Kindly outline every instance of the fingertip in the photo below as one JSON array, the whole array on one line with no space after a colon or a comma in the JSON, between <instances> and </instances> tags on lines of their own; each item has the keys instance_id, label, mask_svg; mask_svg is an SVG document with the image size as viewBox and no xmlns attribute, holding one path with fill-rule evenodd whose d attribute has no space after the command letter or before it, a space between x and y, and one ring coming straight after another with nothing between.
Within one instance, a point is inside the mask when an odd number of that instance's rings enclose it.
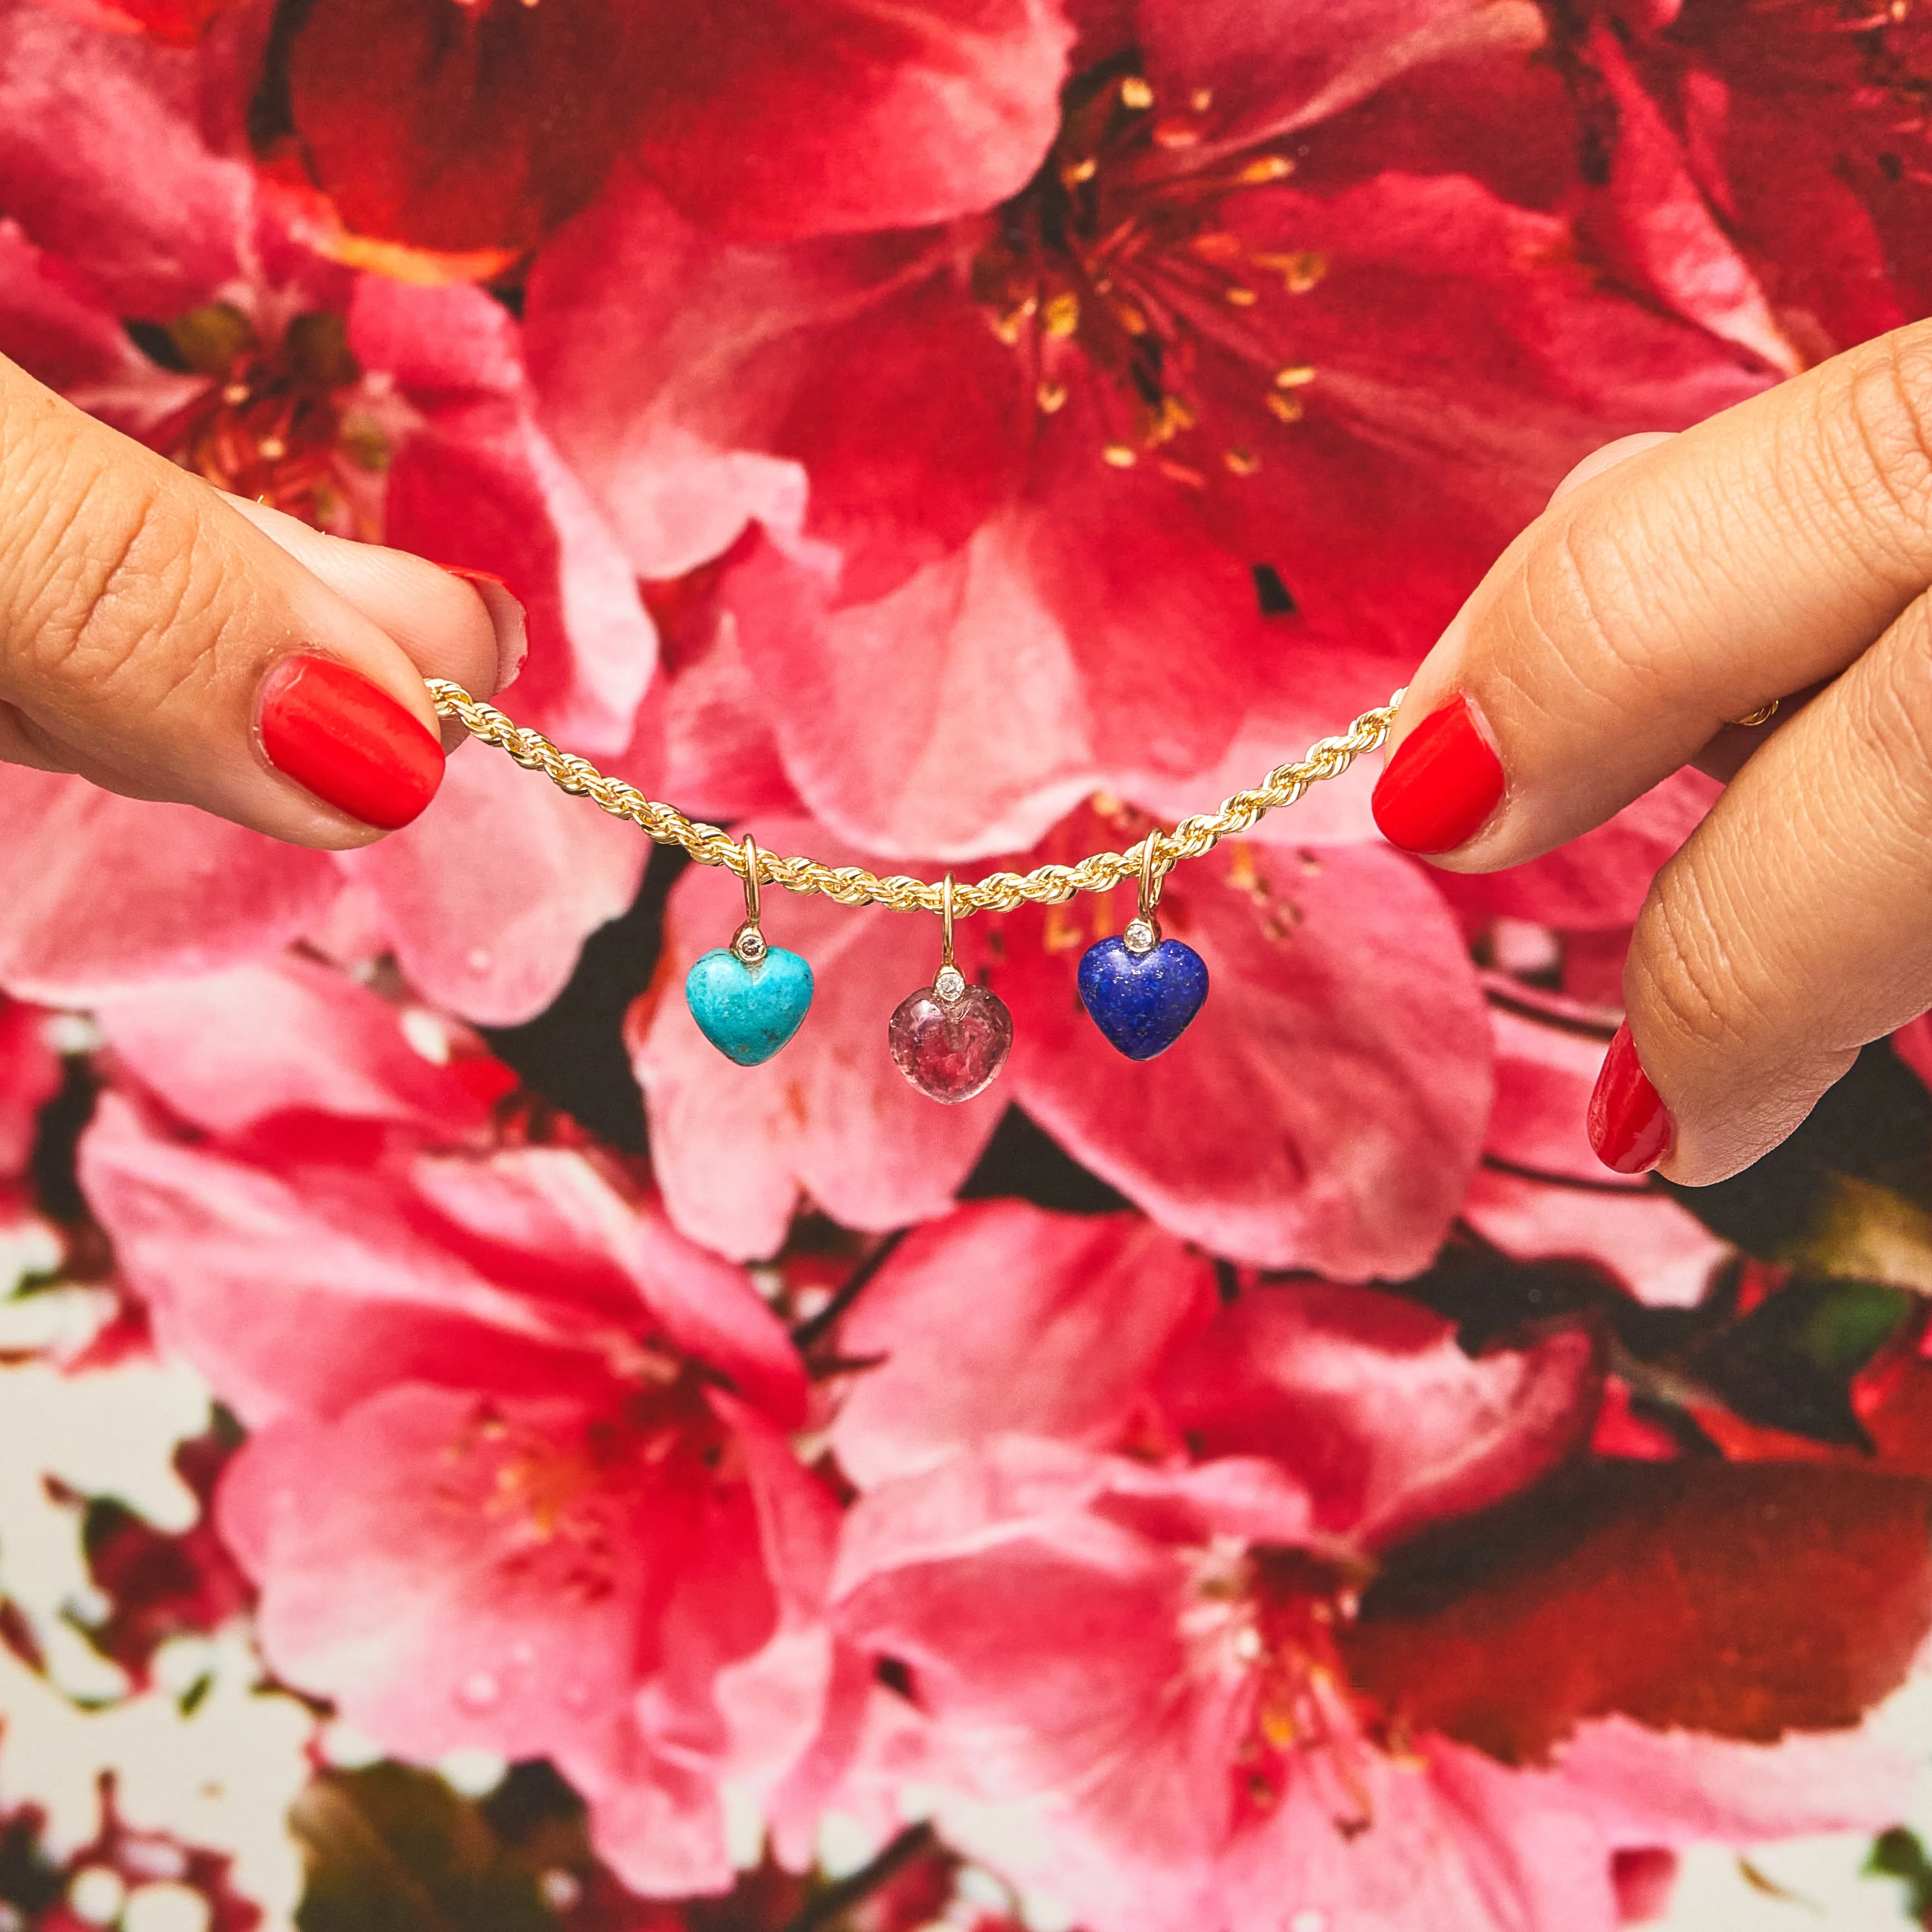
<instances>
[{"instance_id":1,"label":"fingertip","mask_svg":"<svg viewBox=\"0 0 1932 1932\"><path fill-rule=\"evenodd\" d=\"M1674 440L1678 432L1658 430L1632 434L1616 440L1597 448L1574 466L1552 491L1549 502L1552 506L1576 489L1634 458Z\"/></svg>"},{"instance_id":2,"label":"fingertip","mask_svg":"<svg viewBox=\"0 0 1932 1932\"><path fill-rule=\"evenodd\" d=\"M502 578L490 572L462 566L442 564L438 566L447 574L469 585L482 603L493 627L498 658L494 682L488 690L474 694L481 696L493 696L515 680L528 655L528 636L526 606Z\"/></svg>"},{"instance_id":3,"label":"fingertip","mask_svg":"<svg viewBox=\"0 0 1932 1932\"><path fill-rule=\"evenodd\" d=\"M1676 1126L1672 1114L1641 1064L1629 1022L1621 1024L1606 1054L1588 1104L1586 1125L1592 1148L1600 1161L1615 1173L1634 1175L1651 1171L1670 1156L1676 1138Z\"/></svg>"},{"instance_id":4,"label":"fingertip","mask_svg":"<svg viewBox=\"0 0 1932 1932\"><path fill-rule=\"evenodd\" d=\"M359 825L388 832L414 822L434 799L444 776L445 755L439 740L379 686L346 664L316 654L298 652L276 659L260 682L256 710L256 733L263 755L276 771Z\"/></svg>"},{"instance_id":5,"label":"fingertip","mask_svg":"<svg viewBox=\"0 0 1932 1932\"><path fill-rule=\"evenodd\" d=\"M1503 766L1478 711L1468 696L1458 693L1423 718L1399 744L1378 780L1371 799L1371 812L1382 836L1401 849L1420 856L1438 856L1450 854L1468 842L1488 820L1502 800L1506 784Z\"/></svg>"},{"instance_id":6,"label":"fingertip","mask_svg":"<svg viewBox=\"0 0 1932 1932\"><path fill-rule=\"evenodd\" d=\"M464 574L405 551L329 536L268 506L230 497L232 506L312 576L387 636L410 660L419 678L445 678L482 697L498 689L503 661L520 658L521 608L505 589L502 596L516 611L503 610L507 638L500 626L497 603ZM415 700L425 714L433 716L426 692Z\"/></svg>"}]
</instances>

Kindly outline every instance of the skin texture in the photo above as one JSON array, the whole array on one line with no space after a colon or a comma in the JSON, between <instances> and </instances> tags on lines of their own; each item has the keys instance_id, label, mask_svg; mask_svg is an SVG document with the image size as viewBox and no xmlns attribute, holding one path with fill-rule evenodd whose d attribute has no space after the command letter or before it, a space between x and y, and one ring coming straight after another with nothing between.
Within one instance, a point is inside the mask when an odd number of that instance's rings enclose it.
<instances>
[{"instance_id":1,"label":"skin texture","mask_svg":"<svg viewBox=\"0 0 1932 1932\"><path fill-rule=\"evenodd\" d=\"M1676 436L1629 438L1588 458L1488 574L1412 681L1391 740L1391 760L1417 724L1460 694L1468 700L1505 773L1502 799L1474 836L1432 861L1456 872L1486 873L1533 858L1591 827L1689 761L1730 781L1718 806L1657 877L1636 927L1624 982L1636 1053L1675 1125L1660 1169L1676 1181L1707 1184L1741 1169L1790 1133L1865 1044L1932 1006L1932 325L1920 323L1873 340ZM1784 700L1770 726L1748 731L1726 725L1774 698Z\"/></svg>"},{"instance_id":2,"label":"skin texture","mask_svg":"<svg viewBox=\"0 0 1932 1932\"><path fill-rule=\"evenodd\" d=\"M380 832L320 801L268 763L254 728L259 688L273 663L293 651L318 654L353 669L436 734L441 730L423 678L442 675L491 692L500 684L499 630L476 588L424 560L323 536L278 512L231 498L71 406L0 357L0 760L43 770L75 773L130 797L188 802L294 844L336 850L370 844Z\"/></svg>"}]
</instances>

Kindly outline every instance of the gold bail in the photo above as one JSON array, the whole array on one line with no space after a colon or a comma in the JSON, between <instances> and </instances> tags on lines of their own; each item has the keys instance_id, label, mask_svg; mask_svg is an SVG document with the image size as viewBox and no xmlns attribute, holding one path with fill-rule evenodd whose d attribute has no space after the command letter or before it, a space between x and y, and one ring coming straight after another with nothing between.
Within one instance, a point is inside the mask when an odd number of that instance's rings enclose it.
<instances>
[{"instance_id":1,"label":"gold bail","mask_svg":"<svg viewBox=\"0 0 1932 1932\"><path fill-rule=\"evenodd\" d=\"M755 926L760 922L761 906L759 872L759 854L754 836L748 832L743 838L741 848L744 864L743 880L746 923Z\"/></svg>"},{"instance_id":2,"label":"gold bail","mask_svg":"<svg viewBox=\"0 0 1932 1932\"><path fill-rule=\"evenodd\" d=\"M1142 844L1139 872L1138 914L1123 933L1123 941L1129 952L1138 956L1151 952L1160 942L1160 929L1156 914L1168 866L1156 864L1156 849L1161 835L1157 828L1150 830Z\"/></svg>"},{"instance_id":3,"label":"gold bail","mask_svg":"<svg viewBox=\"0 0 1932 1932\"><path fill-rule=\"evenodd\" d=\"M741 844L746 918L733 938L730 950L746 966L754 966L764 960L769 950L760 928L761 902L759 875L760 854L754 837L748 832Z\"/></svg>"},{"instance_id":4,"label":"gold bail","mask_svg":"<svg viewBox=\"0 0 1932 1932\"><path fill-rule=\"evenodd\" d=\"M950 1004L959 999L967 989L964 978L956 965L954 957L955 890L953 874L947 873L942 889L941 919L942 925L942 959L933 982L933 992L940 1001Z\"/></svg>"}]
</instances>

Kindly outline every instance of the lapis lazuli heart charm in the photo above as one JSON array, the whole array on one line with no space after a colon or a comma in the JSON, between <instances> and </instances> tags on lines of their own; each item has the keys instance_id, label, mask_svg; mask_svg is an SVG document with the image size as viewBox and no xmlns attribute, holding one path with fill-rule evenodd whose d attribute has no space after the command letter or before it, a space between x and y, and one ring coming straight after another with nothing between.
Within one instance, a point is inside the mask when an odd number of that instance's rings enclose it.
<instances>
[{"instance_id":1,"label":"lapis lazuli heart charm","mask_svg":"<svg viewBox=\"0 0 1932 1932\"><path fill-rule=\"evenodd\" d=\"M708 1040L727 1057L741 1066L757 1066L771 1058L795 1036L807 1014L814 989L812 967L801 955L779 947L760 948L756 962L748 964L730 948L708 950L695 962L686 979L686 998L693 1018Z\"/></svg>"},{"instance_id":2,"label":"lapis lazuli heart charm","mask_svg":"<svg viewBox=\"0 0 1932 1932\"><path fill-rule=\"evenodd\" d=\"M1162 939L1137 950L1128 939L1114 936L1091 946L1081 958L1077 977L1078 994L1091 1018L1111 1044L1128 1058L1142 1062L1157 1056L1172 1045L1199 1012L1208 994L1208 976L1205 963L1194 950L1177 940ZM1130 928L1130 938L1141 936Z\"/></svg>"}]
</instances>

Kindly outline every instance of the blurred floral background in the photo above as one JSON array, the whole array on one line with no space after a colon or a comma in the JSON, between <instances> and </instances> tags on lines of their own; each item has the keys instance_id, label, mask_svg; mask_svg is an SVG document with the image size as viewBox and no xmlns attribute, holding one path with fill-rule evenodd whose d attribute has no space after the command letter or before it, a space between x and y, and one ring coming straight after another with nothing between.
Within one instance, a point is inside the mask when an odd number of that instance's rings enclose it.
<instances>
[{"instance_id":1,"label":"blurred floral background","mask_svg":"<svg viewBox=\"0 0 1932 1932\"><path fill-rule=\"evenodd\" d=\"M793 1047L753 1071L711 1054L676 988L736 921L739 889L472 746L420 823L364 853L326 856L35 772L0 776L0 1927L137 1932L1492 1932L1932 1924L1932 1029L1876 1043L1786 1148L1701 1193L1599 1168L1581 1126L1642 892L1712 795L1687 774L1564 852L1491 880L1434 874L1376 840L1359 772L1174 877L1162 909L1215 976L1202 1020L1157 1064L1113 1056L1079 1014L1073 963L1131 897L967 922L960 963L1011 1006L1018 1040L999 1087L939 1109L900 1081L884 1022L937 957L932 921L766 895L770 934L814 962L818 1002ZM1914 0L0 0L0 352L209 480L335 531L500 576L526 607L530 652L506 708L650 791L780 850L962 875L1130 842L1381 704L1570 464L1619 433L1684 425L1932 306L1932 20Z\"/></svg>"}]
</instances>

